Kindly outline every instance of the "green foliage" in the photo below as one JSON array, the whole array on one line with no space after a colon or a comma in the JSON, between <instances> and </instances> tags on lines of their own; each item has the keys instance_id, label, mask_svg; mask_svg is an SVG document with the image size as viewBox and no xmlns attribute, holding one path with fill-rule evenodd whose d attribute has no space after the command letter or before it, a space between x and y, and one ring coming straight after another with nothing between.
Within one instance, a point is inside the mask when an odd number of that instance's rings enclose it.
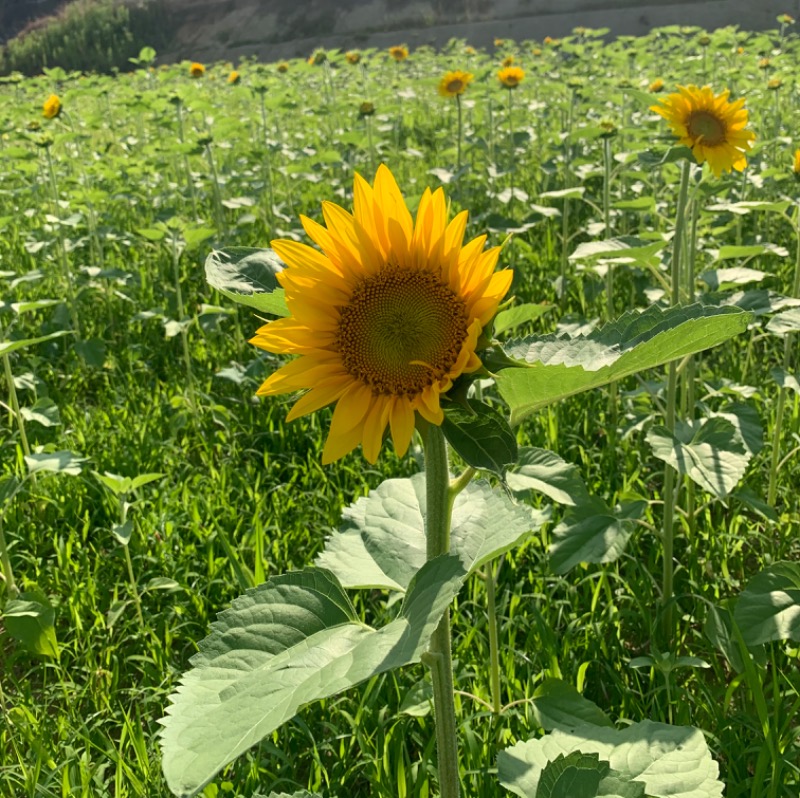
<instances>
[{"instance_id":1,"label":"green foliage","mask_svg":"<svg viewBox=\"0 0 800 798\"><path fill-rule=\"evenodd\" d=\"M74 0L62 8L57 15L38 20L5 44L0 52L0 74L19 72L26 75L37 75L47 68L59 67L68 71L109 72L113 69L131 69L130 59L136 57L145 46L164 47L169 40L169 22L164 0L135 0L131 2L116 0Z\"/></svg>"}]
</instances>

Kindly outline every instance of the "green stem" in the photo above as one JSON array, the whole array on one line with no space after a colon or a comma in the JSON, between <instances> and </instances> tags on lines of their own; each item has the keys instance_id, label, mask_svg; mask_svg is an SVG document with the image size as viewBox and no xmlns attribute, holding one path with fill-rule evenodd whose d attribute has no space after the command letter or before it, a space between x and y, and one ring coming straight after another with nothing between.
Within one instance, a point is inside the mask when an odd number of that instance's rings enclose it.
<instances>
[{"instance_id":1,"label":"green stem","mask_svg":"<svg viewBox=\"0 0 800 798\"><path fill-rule=\"evenodd\" d=\"M197 218L198 214L197 205L192 175L188 156L184 151L183 155L184 167L186 175L187 186L190 198L194 218ZM183 123L182 106L182 102L176 103L176 111L178 126L179 139L182 145L185 143L185 137Z\"/></svg>"},{"instance_id":2,"label":"green stem","mask_svg":"<svg viewBox=\"0 0 800 798\"><path fill-rule=\"evenodd\" d=\"M459 93L455 97L457 109L457 122L458 126L457 139L457 172L460 172L462 160L462 107Z\"/></svg>"},{"instance_id":3,"label":"green stem","mask_svg":"<svg viewBox=\"0 0 800 798\"><path fill-rule=\"evenodd\" d=\"M502 709L499 658L499 643L495 596L495 589L496 569L494 563L488 563L485 574L485 584L487 596L487 607L490 653L490 668L492 707L495 715L500 715Z\"/></svg>"},{"instance_id":4,"label":"green stem","mask_svg":"<svg viewBox=\"0 0 800 798\"><path fill-rule=\"evenodd\" d=\"M3 354L3 361L5 376L9 389L9 394L12 409L17 421L23 452L26 456L30 456L31 452L28 441L24 421L20 409L9 358L8 354Z\"/></svg>"},{"instance_id":5,"label":"green stem","mask_svg":"<svg viewBox=\"0 0 800 798\"><path fill-rule=\"evenodd\" d=\"M603 140L603 152L604 172L603 195L604 239L608 241L611 237L610 210L611 154L611 138L606 136ZM607 431L609 443L609 450L613 453L616 443L616 432L618 420L617 411L618 399L617 401L618 389L617 381L609 384L608 411L609 420ZM606 279L606 315L608 322L614 318L614 274L613 267L609 262L607 266Z\"/></svg>"},{"instance_id":6,"label":"green stem","mask_svg":"<svg viewBox=\"0 0 800 798\"><path fill-rule=\"evenodd\" d=\"M509 124L509 156L510 160L509 165L511 196L509 203L511 205L514 201L514 155L515 151L513 119L513 101L512 99L513 89L507 89L509 101L508 102Z\"/></svg>"},{"instance_id":7,"label":"green stem","mask_svg":"<svg viewBox=\"0 0 800 798\"><path fill-rule=\"evenodd\" d=\"M439 785L441 798L459 798L459 776L449 608L444 614L431 639L427 653L423 660L431 670L437 743ZM449 474L446 444L441 427L431 424L424 435L426 470L426 535L428 560L448 553L450 549L450 518L454 494L449 487Z\"/></svg>"},{"instance_id":8,"label":"green stem","mask_svg":"<svg viewBox=\"0 0 800 798\"><path fill-rule=\"evenodd\" d=\"M7 594L12 598L19 594L15 581L8 551L7 544L3 529L2 516L0 516L0 563L2 566L3 575L6 585Z\"/></svg>"},{"instance_id":9,"label":"green stem","mask_svg":"<svg viewBox=\"0 0 800 798\"><path fill-rule=\"evenodd\" d=\"M190 352L188 342L188 332L187 328L184 324L185 318L185 312L182 294L180 275L180 255L178 249L176 233L173 230L171 241L171 250L175 283L178 318L181 325L181 336L184 361L189 392L193 402L193 373Z\"/></svg>"},{"instance_id":10,"label":"green stem","mask_svg":"<svg viewBox=\"0 0 800 798\"><path fill-rule=\"evenodd\" d=\"M59 258L66 285L70 316L77 336L81 338L80 326L76 298L72 276L68 261L65 241L62 227L60 223L60 211L58 185L50 146L45 147L51 191L53 199L53 213L59 220L56 224L59 246Z\"/></svg>"},{"instance_id":11,"label":"green stem","mask_svg":"<svg viewBox=\"0 0 800 798\"><path fill-rule=\"evenodd\" d=\"M223 236L227 236L227 229L224 212L218 174L212 150L210 145L206 145L206 152L213 183L215 208L217 219L217 224L219 231Z\"/></svg>"},{"instance_id":12,"label":"green stem","mask_svg":"<svg viewBox=\"0 0 800 798\"><path fill-rule=\"evenodd\" d=\"M138 620L143 629L145 626L137 582L135 578L132 561L129 549L129 545L126 542L123 546L131 589L131 592L136 608ZM127 518L127 510L124 501L124 497L119 497L120 524L125 525Z\"/></svg>"},{"instance_id":13,"label":"green stem","mask_svg":"<svg viewBox=\"0 0 800 798\"><path fill-rule=\"evenodd\" d=\"M767 499L768 504L774 505L777 497L777 480L780 463L780 446L787 391L784 387L779 392L773 436ZM798 204L795 224L797 240L795 270L792 292L792 296L800 298L800 204ZM791 367L793 350L792 343L793 335L789 333L785 336L784 344L783 368L785 373Z\"/></svg>"},{"instance_id":14,"label":"green stem","mask_svg":"<svg viewBox=\"0 0 800 798\"><path fill-rule=\"evenodd\" d=\"M674 564L673 560L674 546L675 486L675 470L668 464L665 468L664 495L664 514L662 540L663 548L662 605L664 609L663 626L666 642L671 639L673 631ZM691 164L687 159L683 161L676 215L675 235L673 241L671 272L671 301L674 306L679 304L681 289L681 265L689 180ZM667 388L665 425L670 432L674 432L676 415L677 395L677 362L669 363Z\"/></svg>"}]
</instances>

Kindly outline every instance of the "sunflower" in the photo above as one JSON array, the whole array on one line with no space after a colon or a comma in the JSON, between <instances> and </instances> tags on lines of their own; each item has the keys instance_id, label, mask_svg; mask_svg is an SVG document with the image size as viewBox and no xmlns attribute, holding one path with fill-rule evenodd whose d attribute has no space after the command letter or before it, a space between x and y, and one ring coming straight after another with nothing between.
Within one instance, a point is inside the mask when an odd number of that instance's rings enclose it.
<instances>
[{"instance_id":1,"label":"sunflower","mask_svg":"<svg viewBox=\"0 0 800 798\"><path fill-rule=\"evenodd\" d=\"M515 89L524 78L524 70L519 67L511 66L502 69L496 74L503 86L509 89Z\"/></svg>"},{"instance_id":2,"label":"sunflower","mask_svg":"<svg viewBox=\"0 0 800 798\"><path fill-rule=\"evenodd\" d=\"M284 74L288 71L289 65L287 61L283 61L278 63L276 68L279 73Z\"/></svg>"},{"instance_id":3,"label":"sunflower","mask_svg":"<svg viewBox=\"0 0 800 798\"><path fill-rule=\"evenodd\" d=\"M205 73L205 68L203 64L198 62L191 62L189 69L190 76L194 78L198 78L202 77Z\"/></svg>"},{"instance_id":4,"label":"sunflower","mask_svg":"<svg viewBox=\"0 0 800 798\"><path fill-rule=\"evenodd\" d=\"M241 81L241 76L239 72L235 70L230 72L228 79L228 83L232 85L238 85Z\"/></svg>"},{"instance_id":5,"label":"sunflower","mask_svg":"<svg viewBox=\"0 0 800 798\"><path fill-rule=\"evenodd\" d=\"M449 98L457 96L463 93L469 84L474 78L473 74L459 70L448 72L441 78L438 89L440 96Z\"/></svg>"},{"instance_id":6,"label":"sunflower","mask_svg":"<svg viewBox=\"0 0 800 798\"><path fill-rule=\"evenodd\" d=\"M699 89L695 84L684 87L678 85L678 92L669 95L650 108L668 121L674 134L683 145L690 147L697 162L701 164L707 161L715 176L719 177L723 171L742 171L746 165L745 152L751 148L751 143L755 138L755 134L746 128L749 112L743 108L745 100L740 99L732 103L728 101L729 89L715 96L709 85Z\"/></svg>"},{"instance_id":7,"label":"sunflower","mask_svg":"<svg viewBox=\"0 0 800 798\"><path fill-rule=\"evenodd\" d=\"M447 202L442 189L423 191L414 223L390 169L381 164L372 187L358 173L355 177L353 215L331 202L323 203L324 226L301 216L306 232L322 251L291 240L274 240L271 245L289 267L278 274L291 316L264 325L250 342L270 352L300 355L271 375L258 391L259 396L305 391L286 417L290 421L336 402L322 460L328 464L362 444L364 455L371 464L377 460L387 425L399 457L406 453L418 418L438 426L444 421L440 400L460 375L478 370L482 364L476 352L481 332L492 319L511 282L511 271L494 272L501 248L483 251L486 235L462 245L468 213L463 211L447 223Z\"/></svg>"},{"instance_id":8,"label":"sunflower","mask_svg":"<svg viewBox=\"0 0 800 798\"><path fill-rule=\"evenodd\" d=\"M651 82L648 87L648 91L652 93L658 93L664 90L665 84L661 78L657 78Z\"/></svg>"},{"instance_id":9,"label":"sunflower","mask_svg":"<svg viewBox=\"0 0 800 798\"><path fill-rule=\"evenodd\" d=\"M60 99L57 95L53 94L43 103L43 116L48 119L52 119L58 117L62 109L62 104Z\"/></svg>"},{"instance_id":10,"label":"sunflower","mask_svg":"<svg viewBox=\"0 0 800 798\"><path fill-rule=\"evenodd\" d=\"M356 50L346 51L345 56L346 60L349 64L354 65L358 64L361 59L361 52Z\"/></svg>"},{"instance_id":11,"label":"sunflower","mask_svg":"<svg viewBox=\"0 0 800 798\"><path fill-rule=\"evenodd\" d=\"M800 180L800 149L797 149L794 154L793 163L793 173L796 180Z\"/></svg>"},{"instance_id":12,"label":"sunflower","mask_svg":"<svg viewBox=\"0 0 800 798\"><path fill-rule=\"evenodd\" d=\"M515 61L514 55L508 55L502 59L501 64L502 67L509 67L513 65Z\"/></svg>"},{"instance_id":13,"label":"sunflower","mask_svg":"<svg viewBox=\"0 0 800 798\"><path fill-rule=\"evenodd\" d=\"M408 57L409 53L407 45L399 45L397 46L393 46L389 48L389 54L395 61L400 62L404 60Z\"/></svg>"}]
</instances>

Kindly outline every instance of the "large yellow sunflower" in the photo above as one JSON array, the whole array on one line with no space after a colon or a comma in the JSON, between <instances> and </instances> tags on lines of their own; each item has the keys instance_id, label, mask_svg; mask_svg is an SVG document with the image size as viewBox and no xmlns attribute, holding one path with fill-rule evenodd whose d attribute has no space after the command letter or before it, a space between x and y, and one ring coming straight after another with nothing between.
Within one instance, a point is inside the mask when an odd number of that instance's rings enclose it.
<instances>
[{"instance_id":1,"label":"large yellow sunflower","mask_svg":"<svg viewBox=\"0 0 800 798\"><path fill-rule=\"evenodd\" d=\"M265 396L305 390L286 417L290 421L336 402L322 460L328 464L362 444L364 455L371 464L377 460L387 425L400 457L407 451L418 416L432 424L441 425L444 415L439 401L459 375L476 371L481 365L476 349L480 335L511 285L511 271L494 272L500 248L484 249L486 235L463 244L468 212L463 211L448 223L444 191L424 190L414 223L391 171L381 164L372 186L359 175L355 175L353 215L332 202L323 202L324 226L301 216L303 227L321 251L291 240L273 240L271 245L288 266L277 276L285 291L290 316L262 326L250 342L270 352L299 355L265 380L258 393Z\"/></svg>"},{"instance_id":2,"label":"large yellow sunflower","mask_svg":"<svg viewBox=\"0 0 800 798\"><path fill-rule=\"evenodd\" d=\"M741 172L746 166L745 152L751 148L751 143L755 138L755 134L746 128L748 121L748 111L743 107L745 102L743 98L732 103L728 101L729 89L716 96L708 85L702 88L693 85L678 87L678 92L668 95L649 109L668 120L674 134L682 144L691 148L696 161L701 164L707 161L715 175L719 177L723 171L729 172L733 169Z\"/></svg>"},{"instance_id":3,"label":"large yellow sunflower","mask_svg":"<svg viewBox=\"0 0 800 798\"><path fill-rule=\"evenodd\" d=\"M797 149L794 154L793 161L793 174L796 179L800 180L800 149Z\"/></svg>"},{"instance_id":4,"label":"large yellow sunflower","mask_svg":"<svg viewBox=\"0 0 800 798\"><path fill-rule=\"evenodd\" d=\"M513 66L509 66L498 71L497 76L502 85L506 88L510 89L514 89L521 83L525 76L524 70L519 67Z\"/></svg>"},{"instance_id":5,"label":"large yellow sunflower","mask_svg":"<svg viewBox=\"0 0 800 798\"><path fill-rule=\"evenodd\" d=\"M446 73L441 79L438 87L438 91L440 95L447 98L454 97L463 93L472 81L474 77L471 73L459 70L455 70Z\"/></svg>"}]
</instances>

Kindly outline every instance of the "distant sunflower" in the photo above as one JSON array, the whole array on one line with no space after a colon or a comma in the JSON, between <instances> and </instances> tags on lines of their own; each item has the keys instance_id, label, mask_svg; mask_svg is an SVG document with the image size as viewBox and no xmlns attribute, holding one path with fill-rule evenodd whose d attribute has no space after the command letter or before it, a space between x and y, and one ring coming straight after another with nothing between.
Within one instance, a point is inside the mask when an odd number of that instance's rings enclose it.
<instances>
[{"instance_id":1,"label":"distant sunflower","mask_svg":"<svg viewBox=\"0 0 800 798\"><path fill-rule=\"evenodd\" d=\"M361 53L356 50L346 51L345 56L346 60L350 65L355 65L359 63L361 59Z\"/></svg>"},{"instance_id":2,"label":"distant sunflower","mask_svg":"<svg viewBox=\"0 0 800 798\"><path fill-rule=\"evenodd\" d=\"M794 154L793 163L793 172L795 179L800 180L800 149L797 149Z\"/></svg>"},{"instance_id":3,"label":"distant sunflower","mask_svg":"<svg viewBox=\"0 0 800 798\"><path fill-rule=\"evenodd\" d=\"M476 371L482 365L477 351L479 337L511 285L511 271L494 272L500 248L484 250L485 234L463 245L467 214L464 210L448 223L446 198L442 189L423 192L414 223L391 171L381 164L372 186L355 174L353 215L333 203L323 202L324 226L301 216L306 232L322 251L291 240L273 240L271 245L288 266L278 274L291 316L261 326L251 343L268 351L299 356L272 374L257 392L262 396L304 391L287 416L289 421L336 403L322 461L329 464L361 444L367 461L376 462L387 426L399 456L406 454L418 417L439 426L444 418L440 400L460 375Z\"/></svg>"},{"instance_id":4,"label":"distant sunflower","mask_svg":"<svg viewBox=\"0 0 800 798\"><path fill-rule=\"evenodd\" d=\"M283 61L278 63L276 68L279 73L284 74L288 71L289 65L287 61Z\"/></svg>"},{"instance_id":5,"label":"distant sunflower","mask_svg":"<svg viewBox=\"0 0 800 798\"><path fill-rule=\"evenodd\" d=\"M228 79L228 83L232 85L238 85L241 81L241 76L239 72L235 70L230 72Z\"/></svg>"},{"instance_id":6,"label":"distant sunflower","mask_svg":"<svg viewBox=\"0 0 800 798\"><path fill-rule=\"evenodd\" d=\"M400 62L404 60L408 57L409 53L407 45L399 45L397 46L393 46L389 48L389 54L395 61Z\"/></svg>"},{"instance_id":7,"label":"distant sunflower","mask_svg":"<svg viewBox=\"0 0 800 798\"><path fill-rule=\"evenodd\" d=\"M189 69L190 76L194 78L199 78L204 76L205 72L205 67L202 63L196 62L191 62Z\"/></svg>"},{"instance_id":8,"label":"distant sunflower","mask_svg":"<svg viewBox=\"0 0 800 798\"><path fill-rule=\"evenodd\" d=\"M755 137L754 133L746 128L748 121L748 112L744 107L744 97L732 103L728 101L729 89L716 96L708 85L702 88L693 85L678 87L678 91L660 100L660 104L649 108L667 120L680 143L690 148L697 162L701 164L707 161L715 176L719 177L723 171L729 172L733 169L741 172L747 164L745 155Z\"/></svg>"},{"instance_id":9,"label":"distant sunflower","mask_svg":"<svg viewBox=\"0 0 800 798\"><path fill-rule=\"evenodd\" d=\"M525 75L524 70L519 67L510 66L502 69L497 73L498 79L505 88L514 89L521 83Z\"/></svg>"},{"instance_id":10,"label":"distant sunflower","mask_svg":"<svg viewBox=\"0 0 800 798\"><path fill-rule=\"evenodd\" d=\"M648 87L648 91L652 93L659 93L663 91L665 87L664 81L660 78L657 78L651 82Z\"/></svg>"},{"instance_id":11,"label":"distant sunflower","mask_svg":"<svg viewBox=\"0 0 800 798\"><path fill-rule=\"evenodd\" d=\"M438 87L438 91L441 96L449 98L462 94L474 77L473 74L459 70L447 72L441 79Z\"/></svg>"},{"instance_id":12,"label":"distant sunflower","mask_svg":"<svg viewBox=\"0 0 800 798\"><path fill-rule=\"evenodd\" d=\"M48 119L52 119L57 117L60 115L62 108L62 104L60 99L57 95L53 94L43 103L43 116Z\"/></svg>"},{"instance_id":13,"label":"distant sunflower","mask_svg":"<svg viewBox=\"0 0 800 798\"><path fill-rule=\"evenodd\" d=\"M515 59L513 55L508 55L502 59L501 64L502 67L510 67L515 63Z\"/></svg>"}]
</instances>

